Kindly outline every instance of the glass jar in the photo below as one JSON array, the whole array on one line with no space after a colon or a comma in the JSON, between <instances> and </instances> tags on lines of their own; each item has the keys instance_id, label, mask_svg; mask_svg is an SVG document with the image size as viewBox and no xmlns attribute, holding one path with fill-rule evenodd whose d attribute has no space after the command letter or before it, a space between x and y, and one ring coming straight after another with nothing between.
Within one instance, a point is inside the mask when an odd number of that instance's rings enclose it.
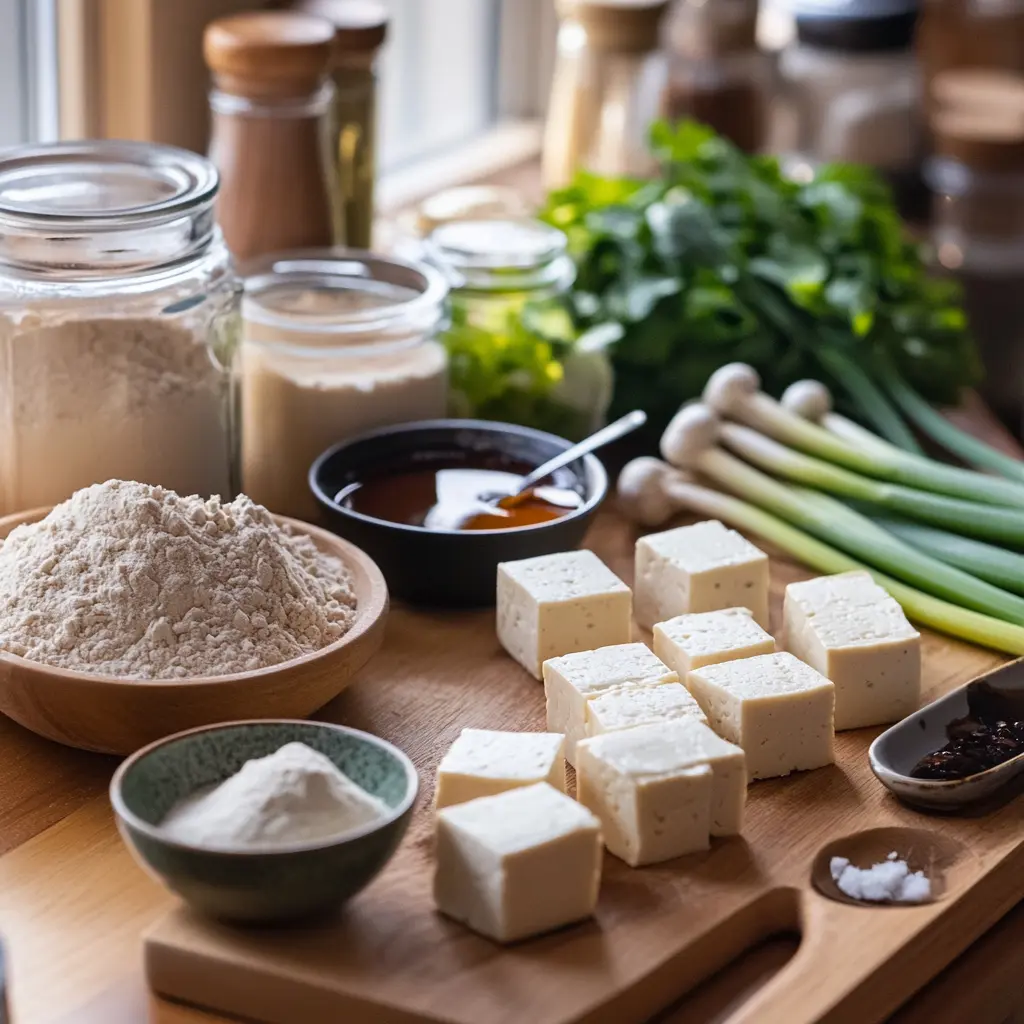
<instances>
[{"instance_id":1,"label":"glass jar","mask_svg":"<svg viewBox=\"0 0 1024 1024\"><path fill-rule=\"evenodd\" d=\"M376 427L444 416L447 403L447 359L443 346L434 338L443 321L447 287L442 276L430 268L353 250L334 249L301 251L270 256L246 266L241 369L242 483L246 494L275 512L310 521L320 515L306 478L313 460L332 445Z\"/></svg>"},{"instance_id":2,"label":"glass jar","mask_svg":"<svg viewBox=\"0 0 1024 1024\"><path fill-rule=\"evenodd\" d=\"M333 70L335 89L334 123L331 138L338 193L336 208L339 221L336 227L336 238L349 247L369 249L372 243L376 162L377 63L380 49L387 37L388 11L378 0L300 0L298 10L327 19L335 27Z\"/></svg>"},{"instance_id":3,"label":"glass jar","mask_svg":"<svg viewBox=\"0 0 1024 1024\"><path fill-rule=\"evenodd\" d=\"M844 162L867 164L889 177L905 210L913 208L920 199L920 170L924 139L920 80L913 48L913 36L917 15L917 0L849 0L841 5L828 0L794 0L796 39L779 54L779 75L784 99L796 123L795 155L805 163Z\"/></svg>"},{"instance_id":4,"label":"glass jar","mask_svg":"<svg viewBox=\"0 0 1024 1024\"><path fill-rule=\"evenodd\" d=\"M557 0L556 5L561 20L557 38L557 54L546 121L542 161L542 175L546 189L565 186L580 167L603 175L652 175L658 167L648 148L648 128L662 114L666 80L666 61L659 49L659 29L669 0L640 0L627 4L596 0Z\"/></svg>"},{"instance_id":5,"label":"glass jar","mask_svg":"<svg viewBox=\"0 0 1024 1024\"><path fill-rule=\"evenodd\" d=\"M612 372L602 351L583 351L575 344L571 320L561 301L575 280L575 266L567 253L565 233L536 220L455 220L436 229L424 243L428 259L446 273L451 287L451 324L444 336L451 364L451 414L468 416L533 426L574 440L587 435L602 424L611 398Z\"/></svg>"},{"instance_id":6,"label":"glass jar","mask_svg":"<svg viewBox=\"0 0 1024 1024\"><path fill-rule=\"evenodd\" d=\"M141 481L188 494L234 496L235 437L232 394L239 288L212 211L219 180L213 166L200 156L171 147L129 142L71 142L7 150L0 158L0 486L0 506L4 513L58 503L77 489L112 478Z\"/></svg>"},{"instance_id":7,"label":"glass jar","mask_svg":"<svg viewBox=\"0 0 1024 1024\"><path fill-rule=\"evenodd\" d=\"M328 76L334 37L333 27L324 19L291 11L248 12L219 19L209 23L204 34L204 55L212 75L210 157L222 177L216 216L230 250L238 260L293 248L330 245L336 241L336 180L332 138L334 87Z\"/></svg>"},{"instance_id":8,"label":"glass jar","mask_svg":"<svg viewBox=\"0 0 1024 1024\"><path fill-rule=\"evenodd\" d=\"M692 118L710 126L746 152L758 152L765 144L768 126L768 104L772 82L772 64L769 56L758 49L756 39L758 6L756 0L680 0L673 9L666 32L669 55L669 81L665 115L672 119Z\"/></svg>"},{"instance_id":9,"label":"glass jar","mask_svg":"<svg viewBox=\"0 0 1024 1024\"><path fill-rule=\"evenodd\" d=\"M964 290L964 306L987 373L980 389L991 408L1019 435L1024 435L1024 263L1024 123L1011 109L987 114L965 109L936 112L931 120L936 154L926 163L925 176L934 193L931 238L939 270L958 279Z\"/></svg>"}]
</instances>

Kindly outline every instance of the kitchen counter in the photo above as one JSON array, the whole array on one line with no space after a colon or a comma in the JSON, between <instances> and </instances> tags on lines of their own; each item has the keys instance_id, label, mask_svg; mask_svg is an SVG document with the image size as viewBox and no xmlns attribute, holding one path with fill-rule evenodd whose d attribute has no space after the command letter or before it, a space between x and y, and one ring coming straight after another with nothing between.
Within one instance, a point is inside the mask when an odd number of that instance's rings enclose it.
<instances>
[{"instance_id":1,"label":"kitchen counter","mask_svg":"<svg viewBox=\"0 0 1024 1024\"><path fill-rule=\"evenodd\" d=\"M136 866L117 835L105 790L117 760L63 748L33 736L7 719L0 718L0 931L7 948L13 1024L212 1024L220 1018L155 999L146 992L142 972L140 935L173 904L173 898ZM900 1024L1002 1024L1009 1019L1024 1021L1024 906L1017 907L892 1018ZM797 948L795 939L777 938L763 944L657 1017L658 1024L706 1024L728 1020L728 1013L778 971ZM976 432L1013 450L1013 444L977 402L957 415Z\"/></svg>"}]
</instances>

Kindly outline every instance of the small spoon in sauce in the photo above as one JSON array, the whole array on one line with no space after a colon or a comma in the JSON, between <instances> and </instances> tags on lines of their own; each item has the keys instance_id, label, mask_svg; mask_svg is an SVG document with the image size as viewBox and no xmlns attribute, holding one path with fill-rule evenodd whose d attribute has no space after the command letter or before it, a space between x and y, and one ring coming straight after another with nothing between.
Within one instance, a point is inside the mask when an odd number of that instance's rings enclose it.
<instances>
[{"instance_id":1,"label":"small spoon in sauce","mask_svg":"<svg viewBox=\"0 0 1024 1024\"><path fill-rule=\"evenodd\" d=\"M545 511L545 506L562 504L557 499L553 501L553 489L538 486L547 477L589 453L622 437L642 426L647 418L643 410L634 410L550 459L520 479L514 490L502 492L491 490L469 495L464 494L448 499L439 493L439 500L427 513L423 523L426 528L437 530L463 530L498 529L537 524L565 513ZM519 514L536 505L537 517Z\"/></svg>"}]
</instances>

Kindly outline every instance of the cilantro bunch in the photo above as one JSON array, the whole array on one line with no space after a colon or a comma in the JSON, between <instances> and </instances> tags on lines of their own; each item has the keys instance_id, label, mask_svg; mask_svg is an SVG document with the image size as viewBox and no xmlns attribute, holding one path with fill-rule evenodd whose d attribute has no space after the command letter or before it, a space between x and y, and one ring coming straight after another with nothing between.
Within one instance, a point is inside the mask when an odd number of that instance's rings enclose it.
<instances>
[{"instance_id":1,"label":"cilantro bunch","mask_svg":"<svg viewBox=\"0 0 1024 1024\"><path fill-rule=\"evenodd\" d=\"M789 180L772 157L747 156L705 126L655 124L650 139L663 171L653 182L580 173L571 185L551 193L541 217L566 232L579 271L568 311L584 339L601 337L616 369L612 418L634 407L644 408L655 423L665 423L683 402L698 395L711 372L725 363L740 361L756 366L768 390L777 393L794 380L807 377L825 380L851 412L900 444L914 445L879 381L897 378L932 403L955 403L959 389L980 379L980 363L968 331L956 284L929 275L920 247L909 240L884 183L871 170L851 165L824 166L807 182Z\"/></svg>"}]
</instances>

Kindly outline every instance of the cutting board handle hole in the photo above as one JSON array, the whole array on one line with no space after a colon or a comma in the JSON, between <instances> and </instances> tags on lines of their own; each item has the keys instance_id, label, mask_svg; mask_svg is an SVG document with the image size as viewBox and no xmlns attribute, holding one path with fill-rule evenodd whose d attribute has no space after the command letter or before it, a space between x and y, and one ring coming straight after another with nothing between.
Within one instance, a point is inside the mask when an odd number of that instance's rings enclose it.
<instances>
[{"instance_id":1,"label":"cutting board handle hole","mask_svg":"<svg viewBox=\"0 0 1024 1024\"><path fill-rule=\"evenodd\" d=\"M813 863L811 875L812 884L819 893L833 900L862 907L892 908L908 906L912 904L867 903L851 898L841 891L831 875L830 864L833 857L845 857L856 867L866 868L883 861L894 851L901 860L906 861L911 871L923 871L931 883L931 902L938 902L954 892L972 876L971 862L974 858L967 847L948 836L926 829L899 827L884 827L855 833L832 841L820 850Z\"/></svg>"}]
</instances>

